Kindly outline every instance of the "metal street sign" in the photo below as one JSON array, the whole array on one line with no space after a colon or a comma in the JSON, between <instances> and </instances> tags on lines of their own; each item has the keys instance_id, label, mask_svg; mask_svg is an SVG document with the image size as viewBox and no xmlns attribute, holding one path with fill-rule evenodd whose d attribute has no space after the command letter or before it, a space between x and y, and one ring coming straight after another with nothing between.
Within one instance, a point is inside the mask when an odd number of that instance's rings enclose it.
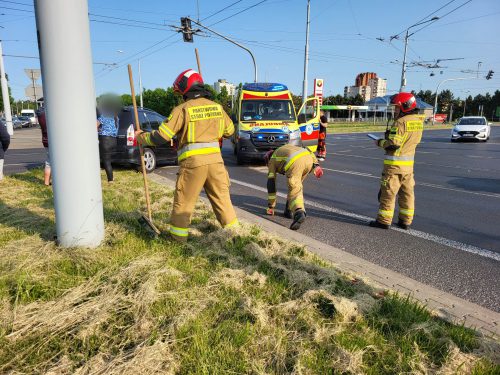
<instances>
[{"instance_id":1,"label":"metal street sign","mask_svg":"<svg viewBox=\"0 0 500 375\"><path fill-rule=\"evenodd\" d=\"M30 85L25 88L25 93L26 97L33 101L34 101L42 97L43 97L43 89L41 85L34 85L34 87L31 85Z\"/></svg>"},{"instance_id":2,"label":"metal street sign","mask_svg":"<svg viewBox=\"0 0 500 375\"><path fill-rule=\"evenodd\" d=\"M31 79L35 80L35 81L39 79L41 75L41 70L39 69L24 69L25 72L29 79Z\"/></svg>"}]
</instances>

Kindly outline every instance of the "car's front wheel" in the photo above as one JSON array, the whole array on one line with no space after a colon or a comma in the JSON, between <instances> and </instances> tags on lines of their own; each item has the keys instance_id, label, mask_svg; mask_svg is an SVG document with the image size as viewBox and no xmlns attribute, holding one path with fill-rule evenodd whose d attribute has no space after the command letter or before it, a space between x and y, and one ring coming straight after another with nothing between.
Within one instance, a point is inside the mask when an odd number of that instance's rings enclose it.
<instances>
[{"instance_id":1,"label":"car's front wheel","mask_svg":"<svg viewBox=\"0 0 500 375\"><path fill-rule=\"evenodd\" d=\"M144 158L145 168L147 173L150 173L154 171L157 163L156 156L152 149L148 148L144 149Z\"/></svg>"}]
</instances>

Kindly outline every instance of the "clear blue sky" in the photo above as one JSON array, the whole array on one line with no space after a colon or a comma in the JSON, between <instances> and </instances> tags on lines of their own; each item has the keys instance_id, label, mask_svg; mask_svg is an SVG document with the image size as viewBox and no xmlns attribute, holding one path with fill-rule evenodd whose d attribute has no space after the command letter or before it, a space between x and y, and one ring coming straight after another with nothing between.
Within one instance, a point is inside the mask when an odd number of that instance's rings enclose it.
<instances>
[{"instance_id":1,"label":"clear blue sky","mask_svg":"<svg viewBox=\"0 0 500 375\"><path fill-rule=\"evenodd\" d=\"M89 0L90 25L94 62L118 63L118 68L111 70L102 65L94 65L97 95L104 92L124 93L129 92L126 62L132 63L137 75L137 59L141 57L144 88L169 87L178 73L187 68L196 68L194 48L199 48L204 79L211 84L219 78L225 78L234 83L253 81L253 71L250 58L243 50L212 36L196 36L193 44L183 43L181 36L165 25L179 25L181 16L197 17L197 2L202 20L237 0L145 0L141 1L121 0ZM356 74L371 71L387 79L389 92L399 88L401 66L390 62L402 60L402 39L388 42L390 36L401 32L451 0L427 0L403 2L399 0L311 0L311 33L309 75L309 90L315 77L325 78L325 95L342 94L344 86L353 84ZM437 68L435 77L430 77L430 70L419 67L410 68L407 77L407 89L435 89L439 81L446 78L468 76L460 70L476 70L478 61L482 61L481 74L483 78L489 69L496 71L493 79L488 81L484 79L449 83L442 86L452 90L456 96L492 92L500 87L500 0L473 0L462 7L415 34L410 40L409 61L427 61L450 58L464 58L459 60L441 62L443 74ZM259 80L285 83L297 94L301 93L303 74L303 55L305 36L306 0L267 0L251 9L214 25L214 29L244 41L255 53L259 68ZM5 55L38 56L32 0L0 0L0 31ZM24 89L29 83L23 69L40 67L37 59L7 57L5 63L13 94L16 99L24 99ZM242 0L233 6L202 22L211 25L263 0ZM469 0L455 0L435 15L442 16Z\"/></svg>"}]
</instances>

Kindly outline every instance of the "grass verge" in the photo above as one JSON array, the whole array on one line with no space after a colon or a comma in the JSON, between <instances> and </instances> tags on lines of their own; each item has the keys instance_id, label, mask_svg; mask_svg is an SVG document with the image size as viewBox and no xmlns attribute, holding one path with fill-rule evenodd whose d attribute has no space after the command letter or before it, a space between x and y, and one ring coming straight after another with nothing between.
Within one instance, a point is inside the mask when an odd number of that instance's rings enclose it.
<instances>
[{"instance_id":1,"label":"grass verge","mask_svg":"<svg viewBox=\"0 0 500 375\"><path fill-rule=\"evenodd\" d=\"M115 185L103 187L107 238L98 249L60 249L53 243L54 223L51 191L42 185L42 171L34 170L28 173L8 177L1 183L3 195L0 205L0 373L23 374L43 373L64 374L395 374L403 373L470 374L496 374L500 372L497 343L467 328L442 321L421 305L406 297L381 293L362 281L344 274L310 253L304 247L270 235L253 226L245 225L231 232L221 229L208 209L200 202L193 217L192 235L188 244L181 245L164 238L152 241L137 223L137 209L144 205L140 174L123 171L117 172ZM151 184L155 221L161 229L166 230L173 192L161 185Z\"/></svg>"}]
</instances>

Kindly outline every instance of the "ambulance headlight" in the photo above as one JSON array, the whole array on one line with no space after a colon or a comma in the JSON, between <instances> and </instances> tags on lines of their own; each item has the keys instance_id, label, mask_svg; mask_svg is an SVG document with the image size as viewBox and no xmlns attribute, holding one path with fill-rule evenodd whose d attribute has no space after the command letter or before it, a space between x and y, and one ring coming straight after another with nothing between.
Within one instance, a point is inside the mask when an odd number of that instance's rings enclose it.
<instances>
[{"instance_id":1,"label":"ambulance headlight","mask_svg":"<svg viewBox=\"0 0 500 375\"><path fill-rule=\"evenodd\" d=\"M250 139L251 137L250 133L246 132L239 131L238 134L239 139Z\"/></svg>"},{"instance_id":2,"label":"ambulance headlight","mask_svg":"<svg viewBox=\"0 0 500 375\"><path fill-rule=\"evenodd\" d=\"M300 139L301 137L301 132L299 130L295 130L295 131L290 132L290 140Z\"/></svg>"}]
</instances>

